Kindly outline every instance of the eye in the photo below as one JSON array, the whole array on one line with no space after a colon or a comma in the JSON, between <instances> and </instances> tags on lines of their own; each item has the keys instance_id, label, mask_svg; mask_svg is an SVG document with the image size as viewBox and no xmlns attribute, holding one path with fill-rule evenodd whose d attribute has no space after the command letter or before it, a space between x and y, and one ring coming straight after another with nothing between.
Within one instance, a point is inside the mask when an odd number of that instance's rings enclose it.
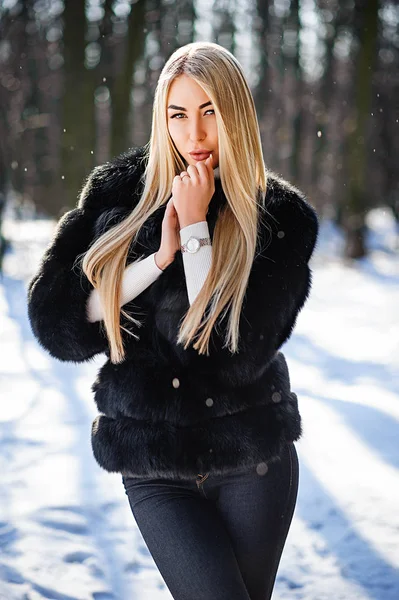
<instances>
[{"instance_id":1,"label":"eye","mask_svg":"<svg viewBox=\"0 0 399 600\"><path fill-rule=\"evenodd\" d=\"M170 117L171 119L176 118L180 116L185 116L185 114L183 113L177 113L175 114ZM210 111L214 113L214 109L207 109L204 114L205 114ZM180 120L179 118L178 120Z\"/></svg>"}]
</instances>

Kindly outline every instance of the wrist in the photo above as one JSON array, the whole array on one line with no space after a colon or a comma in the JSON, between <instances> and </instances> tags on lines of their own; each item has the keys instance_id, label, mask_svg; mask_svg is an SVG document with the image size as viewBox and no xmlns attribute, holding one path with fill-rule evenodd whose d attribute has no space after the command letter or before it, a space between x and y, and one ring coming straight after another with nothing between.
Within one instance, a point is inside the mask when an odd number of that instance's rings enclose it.
<instances>
[{"instance_id":1,"label":"wrist","mask_svg":"<svg viewBox=\"0 0 399 600\"><path fill-rule=\"evenodd\" d=\"M157 252L156 252L154 257L156 264L161 270L165 270L166 267L173 262L173 261L162 256L159 251Z\"/></svg>"},{"instance_id":2,"label":"wrist","mask_svg":"<svg viewBox=\"0 0 399 600\"><path fill-rule=\"evenodd\" d=\"M206 215L202 214L200 215L188 217L187 218L186 220L181 220L179 217L179 228L182 229L187 226L196 223L203 221L206 221Z\"/></svg>"}]
</instances>

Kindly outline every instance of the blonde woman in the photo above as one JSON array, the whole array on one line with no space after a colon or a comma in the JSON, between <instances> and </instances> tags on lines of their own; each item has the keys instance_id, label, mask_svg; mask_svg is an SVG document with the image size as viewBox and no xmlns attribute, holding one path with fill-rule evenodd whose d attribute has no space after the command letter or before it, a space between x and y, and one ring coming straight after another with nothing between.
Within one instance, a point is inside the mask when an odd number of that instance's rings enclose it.
<instances>
[{"instance_id":1,"label":"blonde woman","mask_svg":"<svg viewBox=\"0 0 399 600\"><path fill-rule=\"evenodd\" d=\"M296 503L299 472L295 442L303 434L296 393L292 392L286 361L280 349L292 333L298 315L311 291L311 272L309 262L318 237L318 217L299 189L265 168L253 98L239 61L217 43L195 42L180 48L171 55L160 74L154 99L151 138L147 145L133 148L92 171L82 189L77 207L63 215L37 272L29 284L28 308L31 327L40 344L54 357L64 361L83 362L104 351L107 358L91 388L100 414L93 422L91 440L95 461L109 473L120 473L133 515L149 550L173 598L181 600L266 600L270 597Z\"/></svg>"}]
</instances>

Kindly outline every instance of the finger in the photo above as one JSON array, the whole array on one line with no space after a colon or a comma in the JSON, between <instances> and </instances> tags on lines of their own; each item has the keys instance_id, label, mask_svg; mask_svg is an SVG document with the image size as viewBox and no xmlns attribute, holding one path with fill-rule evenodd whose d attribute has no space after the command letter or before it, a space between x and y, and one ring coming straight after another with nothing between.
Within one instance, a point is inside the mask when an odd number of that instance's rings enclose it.
<instances>
[{"instance_id":1,"label":"finger","mask_svg":"<svg viewBox=\"0 0 399 600\"><path fill-rule=\"evenodd\" d=\"M214 177L212 162L212 154L210 154L210 156L205 160L198 162L197 165L196 165L201 176L209 180Z\"/></svg>"},{"instance_id":2,"label":"finger","mask_svg":"<svg viewBox=\"0 0 399 600\"><path fill-rule=\"evenodd\" d=\"M206 166L205 161L201 161L196 164L198 170L200 181L207 183L209 180L209 175L208 170Z\"/></svg>"},{"instance_id":3,"label":"finger","mask_svg":"<svg viewBox=\"0 0 399 600\"><path fill-rule=\"evenodd\" d=\"M166 206L165 214L166 214L169 216L173 216L176 211L176 209L174 203L174 199L172 195L171 197L167 203Z\"/></svg>"},{"instance_id":4,"label":"finger","mask_svg":"<svg viewBox=\"0 0 399 600\"><path fill-rule=\"evenodd\" d=\"M213 156L211 153L210 156L205 160L205 164L207 168L209 176L212 177L214 176L213 167Z\"/></svg>"},{"instance_id":5,"label":"finger","mask_svg":"<svg viewBox=\"0 0 399 600\"><path fill-rule=\"evenodd\" d=\"M199 173L196 165L189 165L187 169L187 173L188 173L192 181L198 183L200 179L200 175Z\"/></svg>"}]
</instances>

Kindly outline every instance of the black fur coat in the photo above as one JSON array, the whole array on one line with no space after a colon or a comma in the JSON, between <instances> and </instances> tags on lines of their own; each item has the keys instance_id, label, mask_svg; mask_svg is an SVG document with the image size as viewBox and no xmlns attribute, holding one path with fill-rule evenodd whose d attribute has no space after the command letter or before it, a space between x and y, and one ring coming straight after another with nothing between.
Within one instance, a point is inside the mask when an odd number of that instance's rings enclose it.
<instances>
[{"instance_id":1,"label":"black fur coat","mask_svg":"<svg viewBox=\"0 0 399 600\"><path fill-rule=\"evenodd\" d=\"M226 317L211 334L210 356L200 355L190 346L187 351L175 343L179 322L189 306L181 252L177 252L175 258L154 283L124 307L146 324L135 331L139 339L122 332L126 353L123 363L115 365L108 360L102 366L92 387L96 404L100 413L92 423L91 439L94 458L103 469L129 476L191 478L209 471L220 474L237 468L275 461L286 441L296 441L302 436L302 429L296 394L291 391L287 364L280 348L291 335L298 315L310 294L312 274L308 264L318 237L318 215L299 190L275 174L269 174L266 206L274 219L264 215L273 230L271 244L265 226L260 231L261 247L266 249L255 256L240 321L240 352L233 355L223 346ZM84 252L96 237L126 216L140 197L143 147L136 147L91 171L76 207L62 216L35 276L29 281L27 303L31 328L39 343L54 357L62 361L83 362L104 351L109 358L107 339L101 322L90 323L86 317L86 299L92 288L85 275L72 266L77 255ZM129 252L130 261L159 250L165 204L143 225L136 247ZM215 192L211 200L207 217L211 239L220 207L227 201L219 178L215 178ZM130 329L134 326L122 316L121 324Z\"/></svg>"}]
</instances>

